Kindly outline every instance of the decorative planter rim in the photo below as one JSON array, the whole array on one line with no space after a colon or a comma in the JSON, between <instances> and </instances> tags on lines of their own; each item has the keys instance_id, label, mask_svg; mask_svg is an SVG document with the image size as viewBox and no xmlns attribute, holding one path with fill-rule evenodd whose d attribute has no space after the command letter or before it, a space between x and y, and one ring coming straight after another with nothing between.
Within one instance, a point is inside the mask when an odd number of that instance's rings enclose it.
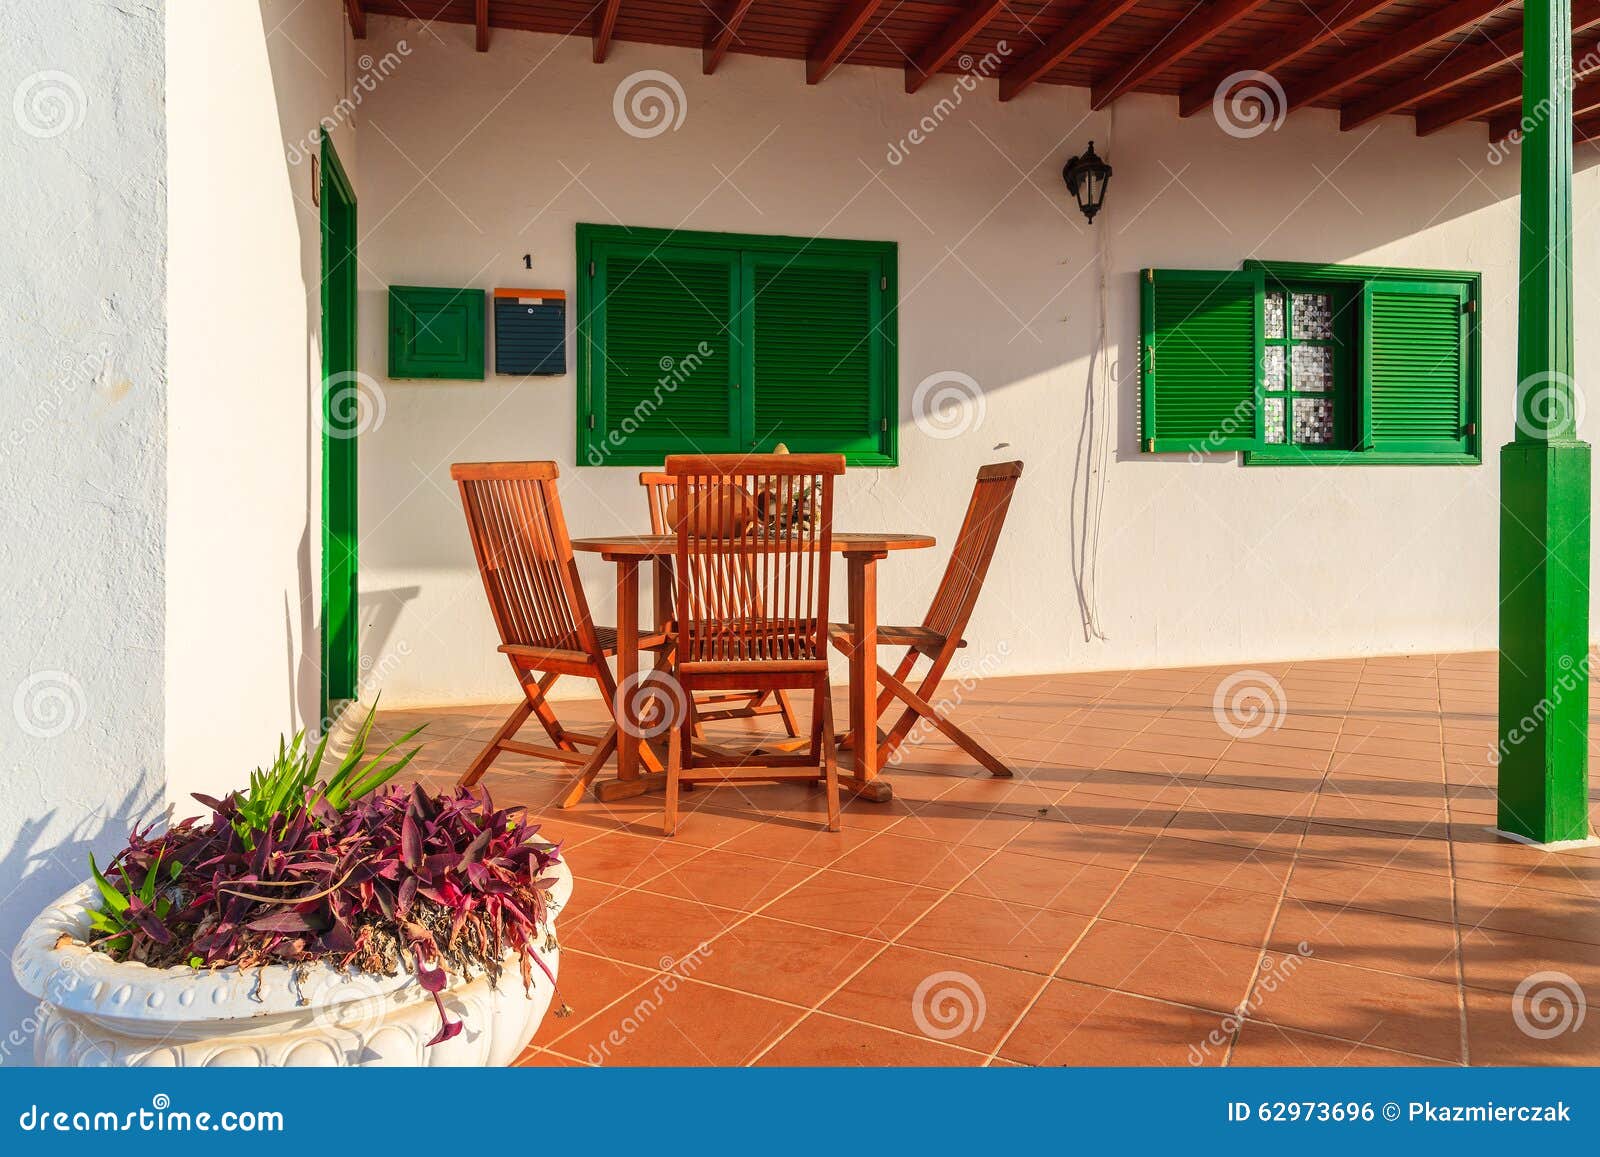
<instances>
[{"instance_id":1,"label":"decorative planter rim","mask_svg":"<svg viewBox=\"0 0 1600 1157\"><path fill-rule=\"evenodd\" d=\"M100 1018L171 1023L262 1019L387 995L411 985L417 1001L429 998L408 971L394 976L344 971L325 961L306 965L297 981L295 967L276 963L254 968L194 969L184 965L156 969L138 962L117 962L81 942L90 930L88 911L99 893L91 881L73 888L45 908L27 927L13 956L13 972L20 986L32 997L69 1012ZM564 905L574 886L570 870L563 859L551 868L558 881L550 894L552 916ZM73 938L57 946L64 932Z\"/></svg>"}]
</instances>

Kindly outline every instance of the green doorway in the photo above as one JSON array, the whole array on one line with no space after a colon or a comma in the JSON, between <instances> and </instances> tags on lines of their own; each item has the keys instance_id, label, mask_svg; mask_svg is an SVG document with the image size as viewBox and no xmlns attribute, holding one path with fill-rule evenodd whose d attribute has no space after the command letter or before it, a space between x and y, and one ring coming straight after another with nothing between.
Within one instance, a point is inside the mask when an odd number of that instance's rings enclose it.
<instances>
[{"instance_id":1,"label":"green doorway","mask_svg":"<svg viewBox=\"0 0 1600 1157\"><path fill-rule=\"evenodd\" d=\"M322 712L325 720L356 695L359 664L357 599L358 581L357 439L363 425L360 416L375 400L360 397L356 365L357 269L356 200L351 185L325 130L321 137L319 192L321 236L322 382L321 414L322 494L321 563Z\"/></svg>"}]
</instances>

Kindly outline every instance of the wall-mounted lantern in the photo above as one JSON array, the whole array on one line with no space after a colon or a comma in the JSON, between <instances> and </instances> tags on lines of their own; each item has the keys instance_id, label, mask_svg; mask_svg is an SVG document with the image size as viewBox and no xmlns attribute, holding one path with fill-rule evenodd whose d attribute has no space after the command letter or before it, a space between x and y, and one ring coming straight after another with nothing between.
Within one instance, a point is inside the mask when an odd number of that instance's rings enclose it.
<instances>
[{"instance_id":1,"label":"wall-mounted lantern","mask_svg":"<svg viewBox=\"0 0 1600 1157\"><path fill-rule=\"evenodd\" d=\"M1106 187L1112 174L1112 167L1095 153L1092 139L1085 153L1071 158L1063 168L1063 178L1068 188L1076 199L1080 209L1090 224L1102 206Z\"/></svg>"}]
</instances>

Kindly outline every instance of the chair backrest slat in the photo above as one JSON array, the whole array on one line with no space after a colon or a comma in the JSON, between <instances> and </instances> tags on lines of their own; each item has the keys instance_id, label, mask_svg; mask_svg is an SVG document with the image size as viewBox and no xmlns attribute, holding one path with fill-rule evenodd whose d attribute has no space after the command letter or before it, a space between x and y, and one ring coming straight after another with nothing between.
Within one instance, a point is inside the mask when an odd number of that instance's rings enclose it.
<instances>
[{"instance_id":1,"label":"chair backrest slat","mask_svg":"<svg viewBox=\"0 0 1600 1157\"><path fill-rule=\"evenodd\" d=\"M986 466L980 469L963 523L958 534L944 575L922 625L948 637L958 637L965 629L989 568L1023 464L1018 461Z\"/></svg>"},{"instance_id":2,"label":"chair backrest slat","mask_svg":"<svg viewBox=\"0 0 1600 1157\"><path fill-rule=\"evenodd\" d=\"M652 535L671 533L670 510L677 493L677 483L671 476L661 471L643 471L638 479L646 491Z\"/></svg>"},{"instance_id":3,"label":"chair backrest slat","mask_svg":"<svg viewBox=\"0 0 1600 1157\"><path fill-rule=\"evenodd\" d=\"M450 473L458 483L478 566L503 644L597 653L597 640L577 571L556 484L558 466L552 462L456 463Z\"/></svg>"},{"instance_id":4,"label":"chair backrest slat","mask_svg":"<svg viewBox=\"0 0 1600 1157\"><path fill-rule=\"evenodd\" d=\"M842 455L680 455L668 458L665 473L675 483L677 496L689 496L675 506L678 655L686 663L825 659L834 479L845 471Z\"/></svg>"}]
</instances>

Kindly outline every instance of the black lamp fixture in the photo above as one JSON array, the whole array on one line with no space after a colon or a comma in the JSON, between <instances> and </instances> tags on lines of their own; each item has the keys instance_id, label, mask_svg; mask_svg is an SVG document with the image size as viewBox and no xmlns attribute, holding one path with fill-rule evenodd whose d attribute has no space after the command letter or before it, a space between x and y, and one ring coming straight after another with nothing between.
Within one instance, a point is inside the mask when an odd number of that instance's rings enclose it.
<instances>
[{"instance_id":1,"label":"black lamp fixture","mask_svg":"<svg viewBox=\"0 0 1600 1157\"><path fill-rule=\"evenodd\" d=\"M1112 174L1112 167L1095 153L1092 139L1085 153L1071 158L1063 168L1063 178L1087 220L1091 223L1103 204L1106 186Z\"/></svg>"}]
</instances>

